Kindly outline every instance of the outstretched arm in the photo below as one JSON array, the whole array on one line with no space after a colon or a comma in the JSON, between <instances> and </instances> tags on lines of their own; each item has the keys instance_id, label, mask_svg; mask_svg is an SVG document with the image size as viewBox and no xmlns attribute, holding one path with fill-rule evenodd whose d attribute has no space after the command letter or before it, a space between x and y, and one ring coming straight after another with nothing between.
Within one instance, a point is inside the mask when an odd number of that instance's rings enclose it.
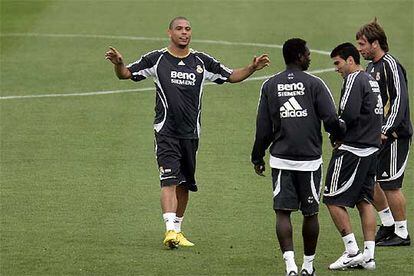
<instances>
[{"instance_id":1,"label":"outstretched arm","mask_svg":"<svg viewBox=\"0 0 414 276\"><path fill-rule=\"evenodd\" d=\"M255 71L260 70L270 64L270 60L267 54L262 54L262 55L258 57L254 57L252 63L247 66L243 68L235 69L231 75L230 76L228 80L231 83L235 83L240 82L244 80L254 73Z\"/></svg>"},{"instance_id":2,"label":"outstretched arm","mask_svg":"<svg viewBox=\"0 0 414 276\"><path fill-rule=\"evenodd\" d=\"M113 47L109 47L109 49L105 54L105 59L106 59L110 61L114 64L114 70L116 74L119 79L130 79L131 77L131 72L127 69L125 65L124 66L123 58L119 51Z\"/></svg>"}]
</instances>

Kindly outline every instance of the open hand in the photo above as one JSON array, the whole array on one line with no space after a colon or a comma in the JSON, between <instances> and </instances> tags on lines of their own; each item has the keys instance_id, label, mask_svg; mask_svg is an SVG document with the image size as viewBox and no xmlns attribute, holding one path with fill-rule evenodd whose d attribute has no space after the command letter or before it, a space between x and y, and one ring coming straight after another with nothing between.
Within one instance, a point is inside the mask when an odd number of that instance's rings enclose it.
<instances>
[{"instance_id":1,"label":"open hand","mask_svg":"<svg viewBox=\"0 0 414 276\"><path fill-rule=\"evenodd\" d=\"M268 56L268 54L263 54L258 57L255 56L253 59L252 63L254 70L260 70L265 67L270 65L270 60Z\"/></svg>"},{"instance_id":2,"label":"open hand","mask_svg":"<svg viewBox=\"0 0 414 276\"><path fill-rule=\"evenodd\" d=\"M109 47L109 49L105 54L105 59L110 60L113 64L118 65L123 64L123 58L122 56L117 49L113 47Z\"/></svg>"}]
</instances>

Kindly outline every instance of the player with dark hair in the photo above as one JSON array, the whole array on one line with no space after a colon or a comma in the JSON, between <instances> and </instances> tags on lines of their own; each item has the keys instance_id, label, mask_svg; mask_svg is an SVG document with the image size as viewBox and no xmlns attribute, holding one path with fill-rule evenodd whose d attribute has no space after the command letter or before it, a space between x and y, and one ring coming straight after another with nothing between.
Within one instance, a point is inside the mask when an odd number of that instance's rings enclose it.
<instances>
[{"instance_id":1,"label":"player with dark hair","mask_svg":"<svg viewBox=\"0 0 414 276\"><path fill-rule=\"evenodd\" d=\"M341 257L328 267L332 270L342 270L352 266L358 266L371 270L375 269L374 253L375 249L375 213L372 205L377 161L377 155L381 142L380 138L383 108L378 84L369 74L364 72L359 63L359 53L355 46L350 43L344 43L334 48L330 55L338 73L344 78L338 113L340 118L346 125L346 134L333 138L334 148L327 173L323 202L326 204L334 223L342 237L345 247L345 251ZM360 251L353 233L349 215L347 209L356 206L359 212L364 238L364 253Z\"/></svg>"},{"instance_id":2,"label":"player with dark hair","mask_svg":"<svg viewBox=\"0 0 414 276\"><path fill-rule=\"evenodd\" d=\"M340 124L330 90L321 79L306 72L310 64L310 52L304 39L294 38L286 41L283 46L283 54L286 66L286 70L277 74L264 82L261 88L260 98L256 123L256 134L251 159L256 173L261 176L265 170L264 155L270 145L270 165L272 169L273 191L273 205L276 215L276 233L285 262L287 275L298 275L298 268L295 262L292 235L291 213L300 209L303 215L302 231L304 246L304 257L300 275L315 275L315 270L313 265L319 232L318 212L319 208L322 173L322 145L321 120L326 130L337 136L341 133Z\"/></svg>"},{"instance_id":3,"label":"player with dark hair","mask_svg":"<svg viewBox=\"0 0 414 276\"><path fill-rule=\"evenodd\" d=\"M330 55L331 58L338 57L345 61L346 61L348 57L352 57L356 65L360 65L360 56L358 51L352 43L347 42L337 46L337 47L333 49ZM335 70L338 71L338 68ZM335 62L334 65L336 66Z\"/></svg>"},{"instance_id":4,"label":"player with dark hair","mask_svg":"<svg viewBox=\"0 0 414 276\"><path fill-rule=\"evenodd\" d=\"M170 39L169 46L160 50L155 50L144 55L136 61L125 67L122 55L113 46L106 52L105 57L113 63L115 72L119 79L131 79L135 81L140 81L149 77L153 77L156 90L156 101L154 127L156 156L159 168L161 187L161 205L166 228L163 244L171 249L179 246L192 246L195 245L185 238L181 230L181 225L189 197L189 191L198 191L195 178L196 156L200 134L201 106L203 84L207 80L220 84L227 82L234 83L242 81L256 71L261 69L269 64L269 58L265 54L258 57L254 57L252 63L243 68L233 70L229 69L212 57L204 53L195 51L189 48L192 32L190 22L184 17L176 17L170 22L168 32Z\"/></svg>"},{"instance_id":5,"label":"player with dark hair","mask_svg":"<svg viewBox=\"0 0 414 276\"><path fill-rule=\"evenodd\" d=\"M384 104L384 117L381 136L382 142L382 147L379 153L379 163L377 173L377 184L375 185L374 204L382 223L375 238L377 246L393 246L410 245L411 241L408 232L406 210L406 199L401 190L413 132L410 117L406 70L393 56L388 53L389 49L384 29L375 20L361 27L356 36L358 50L365 59L371 61L365 70L379 83L382 100Z\"/></svg>"}]
</instances>

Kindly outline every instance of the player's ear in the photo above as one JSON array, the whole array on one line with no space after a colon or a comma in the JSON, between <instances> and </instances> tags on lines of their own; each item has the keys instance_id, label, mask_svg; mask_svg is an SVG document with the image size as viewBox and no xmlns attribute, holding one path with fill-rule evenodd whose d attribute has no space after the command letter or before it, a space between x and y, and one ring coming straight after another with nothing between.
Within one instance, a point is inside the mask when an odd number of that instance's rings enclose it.
<instances>
[{"instance_id":1,"label":"player's ear","mask_svg":"<svg viewBox=\"0 0 414 276\"><path fill-rule=\"evenodd\" d=\"M298 53L297 57L297 61L299 62L303 62L304 56L302 53Z\"/></svg>"},{"instance_id":2,"label":"player's ear","mask_svg":"<svg viewBox=\"0 0 414 276\"><path fill-rule=\"evenodd\" d=\"M346 59L346 63L349 64L355 64L355 62L352 56L350 56Z\"/></svg>"},{"instance_id":3,"label":"player's ear","mask_svg":"<svg viewBox=\"0 0 414 276\"><path fill-rule=\"evenodd\" d=\"M379 43L378 40L374 40L376 41L373 41L372 46L375 48L373 49L377 49L379 47Z\"/></svg>"}]
</instances>

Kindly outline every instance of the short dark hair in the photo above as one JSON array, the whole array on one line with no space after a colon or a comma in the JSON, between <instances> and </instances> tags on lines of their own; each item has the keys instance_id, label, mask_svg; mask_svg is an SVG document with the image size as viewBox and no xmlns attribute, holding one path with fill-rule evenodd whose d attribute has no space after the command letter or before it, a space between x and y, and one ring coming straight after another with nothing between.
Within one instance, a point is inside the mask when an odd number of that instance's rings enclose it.
<instances>
[{"instance_id":1,"label":"short dark hair","mask_svg":"<svg viewBox=\"0 0 414 276\"><path fill-rule=\"evenodd\" d=\"M365 36L368 41L368 42L372 44L375 40L377 40L380 46L383 51L387 52L389 51L389 47L387 41L387 37L384 30L384 29L378 24L376 16L373 21L362 26L358 32L356 34L356 38L357 40Z\"/></svg>"},{"instance_id":2,"label":"short dark hair","mask_svg":"<svg viewBox=\"0 0 414 276\"><path fill-rule=\"evenodd\" d=\"M285 62L286 65L294 63L296 63L299 61L300 55L305 55L306 51L306 41L302 39L298 38L293 38L286 41L283 46L283 55Z\"/></svg>"},{"instance_id":3,"label":"short dark hair","mask_svg":"<svg viewBox=\"0 0 414 276\"><path fill-rule=\"evenodd\" d=\"M174 22L177 20L185 20L189 22L189 21L186 17L180 16L178 16L174 18L170 21L169 25L169 29L172 30Z\"/></svg>"},{"instance_id":4,"label":"short dark hair","mask_svg":"<svg viewBox=\"0 0 414 276\"><path fill-rule=\"evenodd\" d=\"M338 56L345 60L349 57L352 56L356 64L360 65L360 57L359 53L357 49L352 43L347 42L339 45L333 49L330 55L331 58Z\"/></svg>"}]
</instances>

